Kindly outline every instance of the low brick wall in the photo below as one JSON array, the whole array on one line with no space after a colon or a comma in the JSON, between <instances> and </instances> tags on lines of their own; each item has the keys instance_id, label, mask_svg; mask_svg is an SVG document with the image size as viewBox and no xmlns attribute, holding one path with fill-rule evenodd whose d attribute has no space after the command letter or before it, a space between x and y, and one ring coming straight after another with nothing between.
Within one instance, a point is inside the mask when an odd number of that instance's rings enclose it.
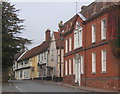
<instances>
[{"instance_id":1,"label":"low brick wall","mask_svg":"<svg viewBox=\"0 0 120 94\"><path fill-rule=\"evenodd\" d=\"M64 76L63 79L63 83L74 85L75 80L75 76L73 75L67 75L69 76Z\"/></svg>"},{"instance_id":2,"label":"low brick wall","mask_svg":"<svg viewBox=\"0 0 120 94\"><path fill-rule=\"evenodd\" d=\"M96 88L108 90L113 90L118 91L119 89L119 81L118 77L85 77L87 78L84 77L82 78L81 79L81 86L85 86L93 88ZM75 79L75 76L73 75L67 75L69 76L64 76L63 81L63 83L72 85L76 84L74 83Z\"/></svg>"},{"instance_id":3,"label":"low brick wall","mask_svg":"<svg viewBox=\"0 0 120 94\"><path fill-rule=\"evenodd\" d=\"M108 90L106 89L111 90L118 90L118 77L98 77L92 78L93 77L89 78L85 78L87 79L83 78L81 79L82 81L81 80L82 84L81 82L82 86L86 86L96 88L104 89Z\"/></svg>"}]
</instances>

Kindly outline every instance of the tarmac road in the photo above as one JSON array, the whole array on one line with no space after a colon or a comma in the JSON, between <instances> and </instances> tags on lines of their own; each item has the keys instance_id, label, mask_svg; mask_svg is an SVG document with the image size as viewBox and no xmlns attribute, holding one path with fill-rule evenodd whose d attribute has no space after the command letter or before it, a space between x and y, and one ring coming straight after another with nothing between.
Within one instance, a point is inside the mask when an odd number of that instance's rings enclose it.
<instances>
[{"instance_id":1,"label":"tarmac road","mask_svg":"<svg viewBox=\"0 0 120 94\"><path fill-rule=\"evenodd\" d=\"M9 83L4 83L3 85L2 92L87 92L87 91L75 89L62 86L53 84L48 82L48 83L43 81L37 80L11 80L13 81L9 81Z\"/></svg>"}]
</instances>

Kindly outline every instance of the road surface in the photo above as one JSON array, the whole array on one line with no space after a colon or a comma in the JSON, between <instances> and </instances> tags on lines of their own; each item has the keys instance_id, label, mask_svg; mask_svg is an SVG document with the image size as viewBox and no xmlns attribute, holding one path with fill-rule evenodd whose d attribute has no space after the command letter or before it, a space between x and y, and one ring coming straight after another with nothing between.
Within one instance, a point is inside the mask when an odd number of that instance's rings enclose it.
<instances>
[{"instance_id":1,"label":"road surface","mask_svg":"<svg viewBox=\"0 0 120 94\"><path fill-rule=\"evenodd\" d=\"M48 82L50 81L46 82L48 81L33 80L12 80L14 81L9 81L9 83L4 83L3 85L2 92L86 92L88 91L76 89L68 87L66 87L62 85L58 85L54 84L56 82L52 83ZM81 94L83 93L78 93Z\"/></svg>"}]
</instances>

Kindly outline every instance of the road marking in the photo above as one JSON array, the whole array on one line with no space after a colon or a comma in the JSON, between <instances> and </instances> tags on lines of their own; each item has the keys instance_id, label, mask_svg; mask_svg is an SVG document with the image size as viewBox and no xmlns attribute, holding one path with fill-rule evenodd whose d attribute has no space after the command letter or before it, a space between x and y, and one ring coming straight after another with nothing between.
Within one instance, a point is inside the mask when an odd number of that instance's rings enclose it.
<instances>
[{"instance_id":1,"label":"road marking","mask_svg":"<svg viewBox=\"0 0 120 94\"><path fill-rule=\"evenodd\" d=\"M14 87L19 90L21 92L22 92L24 91L17 86Z\"/></svg>"}]
</instances>

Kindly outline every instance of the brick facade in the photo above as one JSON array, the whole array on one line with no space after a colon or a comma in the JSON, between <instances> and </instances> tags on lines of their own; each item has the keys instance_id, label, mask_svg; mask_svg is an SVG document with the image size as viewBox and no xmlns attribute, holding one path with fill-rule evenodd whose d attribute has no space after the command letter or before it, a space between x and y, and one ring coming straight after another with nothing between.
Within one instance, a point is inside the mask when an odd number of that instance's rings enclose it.
<instances>
[{"instance_id":1,"label":"brick facade","mask_svg":"<svg viewBox=\"0 0 120 94\"><path fill-rule=\"evenodd\" d=\"M75 16L65 23L64 36L64 46L66 49L66 45L65 40L70 38L71 36L72 38L72 51L69 51L69 45L68 48L68 52L66 53L65 49L64 52L64 78L63 82L65 83L74 85L75 83L75 75L74 71L75 71L74 67L74 63L75 63L73 60L75 56L76 54L83 55L84 57L84 72L85 73L81 74L80 80L81 86L86 86L104 89L115 90L119 90L120 86L119 85L120 82L119 77L120 77L119 72L119 61L113 54L111 43L111 41L114 35L115 32L115 35L117 31L116 26L117 28L118 14L118 10L120 10L120 5L111 5L114 3L106 3L107 8L101 9L103 7L98 6L96 9L98 10L98 12L94 14L90 13L92 14L86 15L87 11L86 7L82 8L83 10L80 12L86 17L86 18L85 22L77 13ZM82 27L82 47L80 47L76 49L74 49L74 33L76 26L76 22L79 22ZM101 40L101 21L104 19L106 19L106 38L105 40ZM101 51L105 49L106 51L106 72L102 72L102 66L101 61L102 63L102 57L101 59L102 54ZM95 52L96 54L96 73L92 73L92 52ZM96 39L95 43L92 43L92 25L95 24L96 26L96 35L95 33ZM71 68L72 72L70 76L69 73L69 59L71 59L72 60L72 64ZM93 7L93 5L99 5L97 4L93 3L89 5L88 8ZM68 65L67 66L67 70L66 67L66 61ZM82 11L85 9L86 12ZM69 39L68 41L68 46L69 44ZM67 76L66 73L66 69L67 71ZM100 7L99 9L97 8ZM72 26L71 24L72 21ZM110 33L112 32L113 34Z\"/></svg>"}]
</instances>

